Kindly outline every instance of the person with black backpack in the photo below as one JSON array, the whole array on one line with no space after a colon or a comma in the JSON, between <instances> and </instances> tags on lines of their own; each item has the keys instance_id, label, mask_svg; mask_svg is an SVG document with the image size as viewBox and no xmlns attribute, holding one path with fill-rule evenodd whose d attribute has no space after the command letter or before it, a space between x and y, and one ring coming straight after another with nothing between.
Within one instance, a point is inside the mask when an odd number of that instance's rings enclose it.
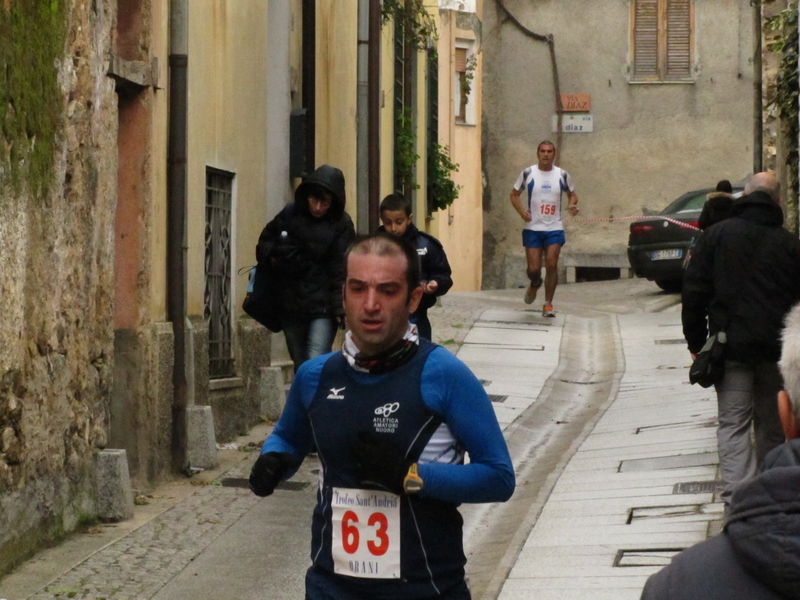
<instances>
[{"instance_id":1,"label":"person with black backpack","mask_svg":"<svg viewBox=\"0 0 800 600\"><path fill-rule=\"evenodd\" d=\"M314 357L331 351L337 327L343 325L342 287L344 282L344 258L346 250L355 237L355 230L351 218L345 210L345 177L340 169L327 165L322 165L301 183L295 191L294 202L287 205L264 229L259 238L256 254L259 265L266 265L271 272L270 281L277 289L275 303L280 328L284 331L288 349L296 371L302 363Z\"/></svg>"}]
</instances>

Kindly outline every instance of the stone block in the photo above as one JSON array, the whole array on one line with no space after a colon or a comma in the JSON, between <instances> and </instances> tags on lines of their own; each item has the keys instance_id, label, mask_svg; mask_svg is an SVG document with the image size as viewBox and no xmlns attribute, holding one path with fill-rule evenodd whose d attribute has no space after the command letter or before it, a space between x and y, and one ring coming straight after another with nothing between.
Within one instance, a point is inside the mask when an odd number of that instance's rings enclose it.
<instances>
[{"instance_id":1,"label":"stone block","mask_svg":"<svg viewBox=\"0 0 800 600\"><path fill-rule=\"evenodd\" d=\"M120 449L107 449L97 452L95 462L96 490L96 511L98 518L104 521L118 521L130 519L133 515L133 498L129 473L126 450Z\"/></svg>"},{"instance_id":2,"label":"stone block","mask_svg":"<svg viewBox=\"0 0 800 600\"><path fill-rule=\"evenodd\" d=\"M285 404L284 377L283 368L276 366L274 367L263 367L259 369L259 377L258 390L261 403L260 412L266 418L274 421L279 418Z\"/></svg>"},{"instance_id":3,"label":"stone block","mask_svg":"<svg viewBox=\"0 0 800 600\"><path fill-rule=\"evenodd\" d=\"M214 468L218 465L213 413L210 406L192 406L186 408L187 426L187 456L190 467L206 469Z\"/></svg>"}]
</instances>

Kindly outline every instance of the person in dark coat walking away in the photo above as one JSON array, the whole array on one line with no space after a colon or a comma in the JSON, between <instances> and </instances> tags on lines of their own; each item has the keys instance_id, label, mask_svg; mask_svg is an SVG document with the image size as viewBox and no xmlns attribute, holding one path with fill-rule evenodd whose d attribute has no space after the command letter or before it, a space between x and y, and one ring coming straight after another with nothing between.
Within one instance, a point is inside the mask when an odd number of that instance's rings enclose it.
<instances>
[{"instance_id":1,"label":"person in dark coat walking away","mask_svg":"<svg viewBox=\"0 0 800 600\"><path fill-rule=\"evenodd\" d=\"M756 477L739 485L733 492L729 517L723 532L676 555L670 565L648 578L641 600L800 600L800 304L788 314L783 335L783 354L779 365L786 387L778 394L777 405L787 442L772 450L765 458L761 473Z\"/></svg>"},{"instance_id":2,"label":"person in dark coat walking away","mask_svg":"<svg viewBox=\"0 0 800 600\"><path fill-rule=\"evenodd\" d=\"M280 283L280 323L285 334L287 346L296 371L302 363L316 356L330 352L338 325L343 325L342 287L344 282L344 257L348 246L356 236L351 218L345 211L345 181L342 171L329 165L322 165L299 185L295 192L295 202L287 205L264 229L259 239L256 255L260 263L271 262L277 272Z\"/></svg>"},{"instance_id":3,"label":"person in dark coat walking away","mask_svg":"<svg viewBox=\"0 0 800 600\"><path fill-rule=\"evenodd\" d=\"M792 306L800 300L800 242L796 236L783 228L783 212L779 203L779 184L770 173L758 173L747 183L744 196L735 201L729 218L712 226L701 236L685 274L682 297L683 332L693 358L702 349L708 335L723 331L727 334L724 376L716 385L719 421L717 432L721 474L725 485L722 497L727 505L733 485L755 476L757 467L770 450L784 441L774 398L783 385L777 364L780 357L780 334L785 316ZM751 422L755 432L755 453L750 440Z\"/></svg>"},{"instance_id":4,"label":"person in dark coat walking away","mask_svg":"<svg viewBox=\"0 0 800 600\"><path fill-rule=\"evenodd\" d=\"M732 187L728 180L720 180L716 187L716 191L708 194L698 222L698 226L701 231L704 231L712 225L729 217L731 209L735 200Z\"/></svg>"},{"instance_id":5,"label":"person in dark coat walking away","mask_svg":"<svg viewBox=\"0 0 800 600\"><path fill-rule=\"evenodd\" d=\"M385 197L380 206L380 215L383 225L377 230L407 240L416 250L421 262L423 295L419 308L410 316L410 322L416 324L420 337L432 341L432 329L426 311L436 303L436 298L447 293L452 286L451 269L445 252L440 242L428 233L420 231L412 221L411 203L401 194L392 194Z\"/></svg>"}]
</instances>

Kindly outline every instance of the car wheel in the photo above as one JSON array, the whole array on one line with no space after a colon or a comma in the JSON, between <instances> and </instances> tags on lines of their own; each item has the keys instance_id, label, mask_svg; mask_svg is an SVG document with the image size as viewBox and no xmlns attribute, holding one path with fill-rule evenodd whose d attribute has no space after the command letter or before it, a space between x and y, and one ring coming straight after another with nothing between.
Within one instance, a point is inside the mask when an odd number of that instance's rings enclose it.
<instances>
[{"instance_id":1,"label":"car wheel","mask_svg":"<svg viewBox=\"0 0 800 600\"><path fill-rule=\"evenodd\" d=\"M663 290L670 293L677 293L681 291L682 287L682 278L667 278L665 279L656 279L655 283Z\"/></svg>"}]
</instances>

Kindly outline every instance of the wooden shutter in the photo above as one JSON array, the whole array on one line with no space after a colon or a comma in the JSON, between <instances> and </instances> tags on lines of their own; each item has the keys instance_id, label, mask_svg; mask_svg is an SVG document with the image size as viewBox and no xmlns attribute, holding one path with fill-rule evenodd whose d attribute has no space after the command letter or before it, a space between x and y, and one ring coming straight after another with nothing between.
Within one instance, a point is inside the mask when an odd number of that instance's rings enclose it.
<instances>
[{"instance_id":1,"label":"wooden shutter","mask_svg":"<svg viewBox=\"0 0 800 600\"><path fill-rule=\"evenodd\" d=\"M692 42L691 0L667 0L666 31L666 66L664 75L666 80L687 79L691 77L691 50Z\"/></svg>"},{"instance_id":2,"label":"wooden shutter","mask_svg":"<svg viewBox=\"0 0 800 600\"><path fill-rule=\"evenodd\" d=\"M455 72L466 72L467 54L467 49L463 48L455 48Z\"/></svg>"},{"instance_id":3,"label":"wooden shutter","mask_svg":"<svg viewBox=\"0 0 800 600\"><path fill-rule=\"evenodd\" d=\"M659 19L658 0L634 0L635 6L634 10L633 41L634 51L633 78L639 80L655 80L659 79L658 23Z\"/></svg>"}]
</instances>

